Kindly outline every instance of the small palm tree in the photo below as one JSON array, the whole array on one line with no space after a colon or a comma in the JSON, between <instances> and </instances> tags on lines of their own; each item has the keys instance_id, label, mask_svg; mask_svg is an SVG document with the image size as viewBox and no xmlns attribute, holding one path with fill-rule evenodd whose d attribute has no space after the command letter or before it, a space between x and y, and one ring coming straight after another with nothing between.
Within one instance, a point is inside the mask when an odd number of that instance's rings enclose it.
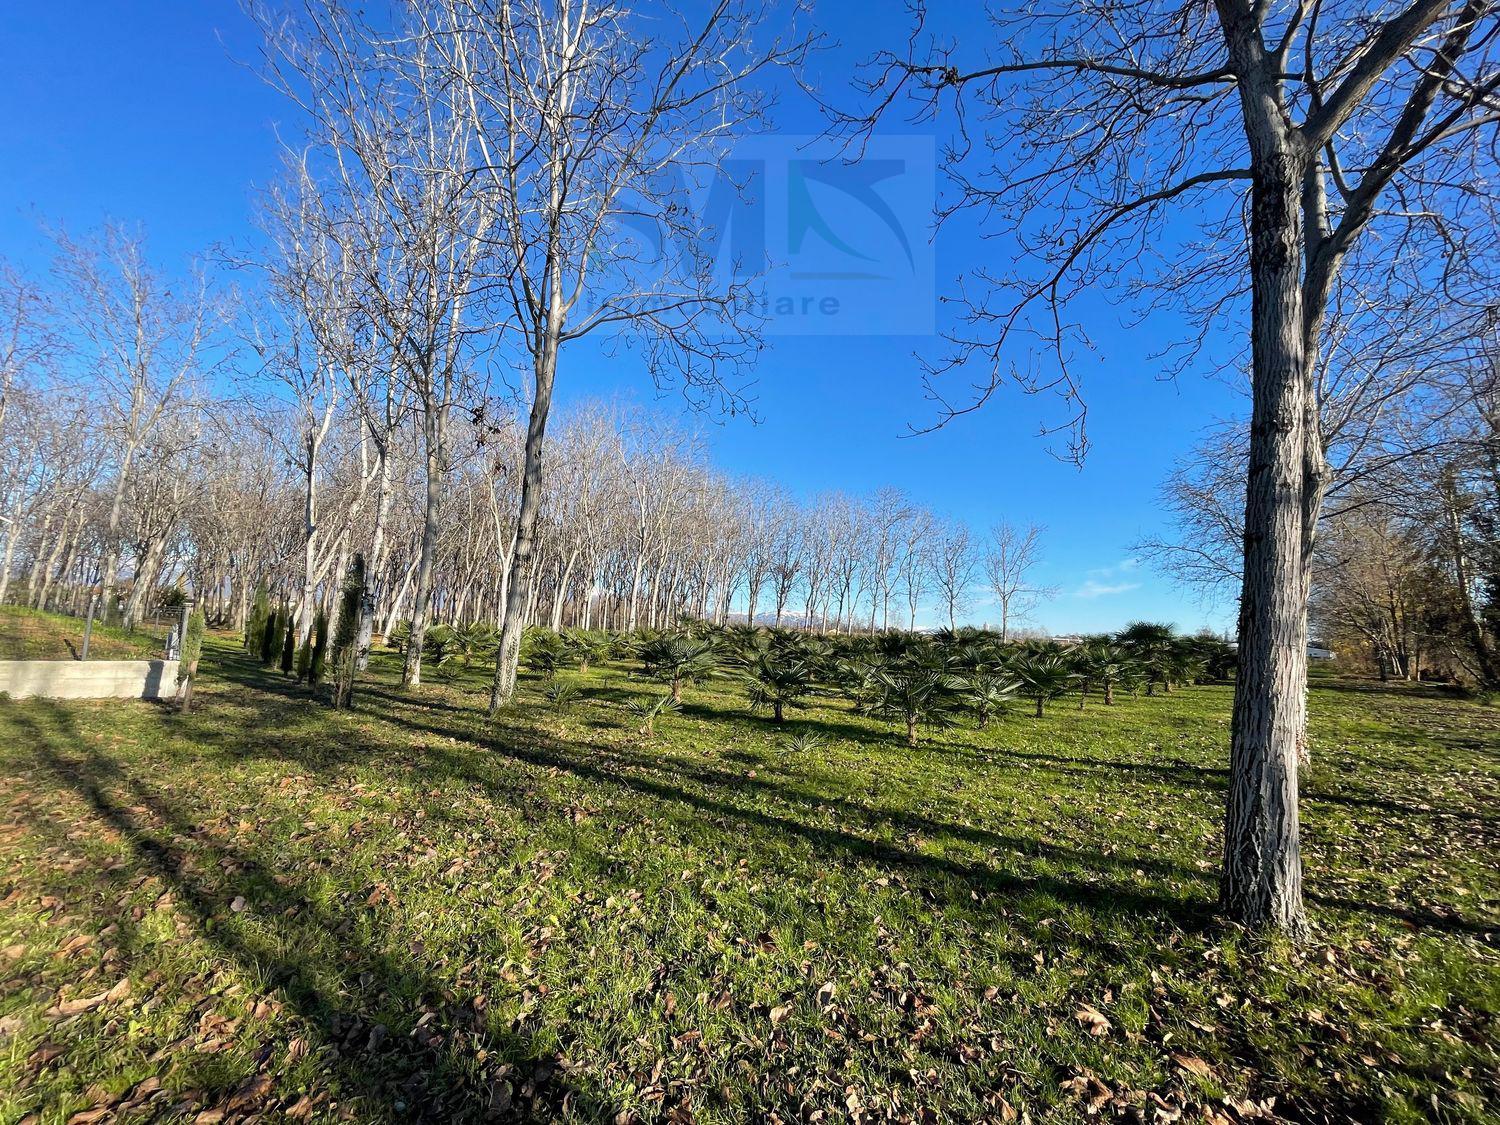
<instances>
[{"instance_id":1,"label":"small palm tree","mask_svg":"<svg viewBox=\"0 0 1500 1125\"><path fill-rule=\"evenodd\" d=\"M1035 717L1043 718L1045 702L1055 699L1066 693L1075 681L1075 674L1066 659L1059 653L1019 653L1012 663L1012 671L1021 682L1021 694L1035 701Z\"/></svg>"},{"instance_id":2,"label":"small palm tree","mask_svg":"<svg viewBox=\"0 0 1500 1125\"><path fill-rule=\"evenodd\" d=\"M1147 622L1132 622L1116 636L1117 642L1131 654L1140 669L1147 688L1146 695L1153 695L1158 683L1169 693L1171 689L1171 653L1176 639L1172 625Z\"/></svg>"},{"instance_id":3,"label":"small palm tree","mask_svg":"<svg viewBox=\"0 0 1500 1125\"><path fill-rule=\"evenodd\" d=\"M907 746L917 747L917 725L937 726L947 725L962 705L960 694L963 687L962 679L937 666L912 660L900 660L869 668L861 685L857 707L862 713L905 723Z\"/></svg>"},{"instance_id":4,"label":"small palm tree","mask_svg":"<svg viewBox=\"0 0 1500 1125\"><path fill-rule=\"evenodd\" d=\"M560 711L565 709L577 699L579 693L576 685L568 682L554 679L542 688L542 695L553 708Z\"/></svg>"},{"instance_id":5,"label":"small palm tree","mask_svg":"<svg viewBox=\"0 0 1500 1125\"><path fill-rule=\"evenodd\" d=\"M1165 658L1167 688L1170 693L1172 684L1194 684L1204 672L1205 660L1192 646L1190 641L1178 640L1168 651Z\"/></svg>"},{"instance_id":6,"label":"small palm tree","mask_svg":"<svg viewBox=\"0 0 1500 1125\"><path fill-rule=\"evenodd\" d=\"M653 738L655 734L654 724L657 718L665 713L678 710L681 705L668 693L654 702L630 701L625 705L628 712L634 717L641 720L638 732L648 738Z\"/></svg>"},{"instance_id":7,"label":"small palm tree","mask_svg":"<svg viewBox=\"0 0 1500 1125\"><path fill-rule=\"evenodd\" d=\"M493 657L498 646L498 634L494 627L484 622L474 622L467 625L456 627L451 632L450 644L452 655L457 658L466 671L476 659L482 662Z\"/></svg>"},{"instance_id":8,"label":"small palm tree","mask_svg":"<svg viewBox=\"0 0 1500 1125\"><path fill-rule=\"evenodd\" d=\"M1079 693L1079 709L1083 709L1083 701L1089 692L1089 688L1098 685L1103 692L1105 706L1112 706L1115 701L1115 688L1132 680L1134 671L1134 665L1129 651L1107 638L1090 643L1079 652L1079 674L1082 681Z\"/></svg>"},{"instance_id":9,"label":"small palm tree","mask_svg":"<svg viewBox=\"0 0 1500 1125\"><path fill-rule=\"evenodd\" d=\"M450 675L453 670L451 664L457 654L456 633L453 627L444 623L435 623L427 631L423 639L424 659L430 668L446 670Z\"/></svg>"},{"instance_id":10,"label":"small palm tree","mask_svg":"<svg viewBox=\"0 0 1500 1125\"><path fill-rule=\"evenodd\" d=\"M980 671L966 677L962 691L963 700L976 717L978 729L985 730L992 716L1003 713L1014 700L1018 684L1015 679L994 672Z\"/></svg>"},{"instance_id":11,"label":"small palm tree","mask_svg":"<svg viewBox=\"0 0 1500 1125\"><path fill-rule=\"evenodd\" d=\"M804 731L790 737L785 744L786 752L801 756L809 754L821 747L825 741L824 737L819 733L810 731Z\"/></svg>"},{"instance_id":12,"label":"small palm tree","mask_svg":"<svg viewBox=\"0 0 1500 1125\"><path fill-rule=\"evenodd\" d=\"M697 682L713 674L720 665L720 655L715 641L709 637L696 637L679 631L648 637L637 645L637 654L648 675L670 683L670 697L674 705L681 705L681 692L684 681Z\"/></svg>"},{"instance_id":13,"label":"small palm tree","mask_svg":"<svg viewBox=\"0 0 1500 1125\"><path fill-rule=\"evenodd\" d=\"M564 642L577 662L579 671L586 674L591 664L601 661L609 654L609 637L593 630L577 629L569 629L562 634Z\"/></svg>"},{"instance_id":14,"label":"small palm tree","mask_svg":"<svg viewBox=\"0 0 1500 1125\"><path fill-rule=\"evenodd\" d=\"M755 649L745 661L743 674L752 710L771 710L773 722L779 725L784 721L786 707L802 706L802 700L814 690L815 682L812 662L795 646L788 644L771 644Z\"/></svg>"},{"instance_id":15,"label":"small palm tree","mask_svg":"<svg viewBox=\"0 0 1500 1125\"><path fill-rule=\"evenodd\" d=\"M1234 678L1236 655L1234 647L1226 641L1210 634L1187 639L1184 643L1196 656L1201 663L1199 674L1203 682L1221 681Z\"/></svg>"},{"instance_id":16,"label":"small palm tree","mask_svg":"<svg viewBox=\"0 0 1500 1125\"><path fill-rule=\"evenodd\" d=\"M570 655L568 647L561 635L545 628L532 628L522 636L527 667L549 680L555 677L558 670L565 665Z\"/></svg>"}]
</instances>

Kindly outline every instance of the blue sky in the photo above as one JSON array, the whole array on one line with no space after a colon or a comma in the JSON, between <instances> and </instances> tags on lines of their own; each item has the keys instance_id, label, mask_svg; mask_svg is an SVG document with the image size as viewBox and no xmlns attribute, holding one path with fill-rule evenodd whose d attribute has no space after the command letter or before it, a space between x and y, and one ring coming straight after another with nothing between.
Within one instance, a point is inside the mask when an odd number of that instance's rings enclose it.
<instances>
[{"instance_id":1,"label":"blue sky","mask_svg":"<svg viewBox=\"0 0 1500 1125\"><path fill-rule=\"evenodd\" d=\"M1207 609L1138 559L1130 545L1163 524L1156 505L1161 478L1203 428L1238 409L1235 397L1220 381L1191 374L1163 381L1152 355L1181 336L1182 321L1162 314L1127 329L1131 315L1100 303L1088 327L1098 351L1082 360L1092 448L1082 469L1053 458L1037 433L1051 405L1011 393L933 433L908 437L909 428L932 420L914 355L935 349L932 335L881 335L878 315L837 336L773 336L760 361L755 392L759 425L738 419L704 425L717 462L730 471L776 478L807 497L826 489L860 492L894 484L940 513L962 517L981 530L1000 519L1046 525L1044 582L1060 590L1036 620L1054 631L1106 629L1139 617L1172 621L1186 629L1229 624L1229 608ZM233 0L156 0L148 5L79 0L64 5L23 0L8 7L6 34L0 38L0 117L6 124L0 182L0 254L33 268L46 268L46 225L82 232L108 218L144 224L154 256L170 267L214 246L247 241L255 187L274 177L278 164L277 125L293 126L291 110L239 61L253 57L255 38ZM854 64L878 46L904 43L908 23L898 4L817 3L816 21L840 42L817 55L807 76L831 97L846 84ZM647 377L625 356L608 360L585 347L565 359L559 386L564 401L599 395L654 399ZM935 281L910 299L930 303L961 271L1007 249L957 229L940 234L931 248ZM777 111L777 129L786 134L816 133L823 125L815 106L788 83ZM680 400L668 395L661 407L676 410Z\"/></svg>"}]
</instances>

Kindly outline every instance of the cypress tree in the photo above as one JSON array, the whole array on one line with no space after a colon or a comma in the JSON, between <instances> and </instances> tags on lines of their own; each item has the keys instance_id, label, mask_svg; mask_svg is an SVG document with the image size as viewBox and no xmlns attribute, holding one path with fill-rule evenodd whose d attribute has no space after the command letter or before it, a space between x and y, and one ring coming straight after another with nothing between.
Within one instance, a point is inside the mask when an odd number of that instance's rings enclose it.
<instances>
[{"instance_id":1,"label":"cypress tree","mask_svg":"<svg viewBox=\"0 0 1500 1125\"><path fill-rule=\"evenodd\" d=\"M270 611L267 615L260 639L260 655L261 663L266 666L271 665L277 653L277 644L280 634L279 626L280 616L279 612Z\"/></svg>"},{"instance_id":2,"label":"cypress tree","mask_svg":"<svg viewBox=\"0 0 1500 1125\"><path fill-rule=\"evenodd\" d=\"M251 612L247 621L244 648L253 652L262 645L266 623L270 612L268 592L265 580L261 578L256 587Z\"/></svg>"},{"instance_id":3,"label":"cypress tree","mask_svg":"<svg viewBox=\"0 0 1500 1125\"><path fill-rule=\"evenodd\" d=\"M296 654L295 665L296 675L299 682L305 681L309 678L311 664L313 639L311 632L299 647Z\"/></svg>"},{"instance_id":4,"label":"cypress tree","mask_svg":"<svg viewBox=\"0 0 1500 1125\"><path fill-rule=\"evenodd\" d=\"M205 632L205 619L201 609L195 609L188 618L180 654L177 678L179 687L180 708L184 712L189 711Z\"/></svg>"},{"instance_id":5,"label":"cypress tree","mask_svg":"<svg viewBox=\"0 0 1500 1125\"><path fill-rule=\"evenodd\" d=\"M358 659L360 621L365 590L365 563L362 555L356 554L351 562L340 593L338 614L333 643L333 705L337 708L349 707L352 698L352 690Z\"/></svg>"},{"instance_id":6,"label":"cypress tree","mask_svg":"<svg viewBox=\"0 0 1500 1125\"><path fill-rule=\"evenodd\" d=\"M316 687L321 684L324 675L328 644L328 620L326 612L320 609L315 620L313 645L307 680L311 686Z\"/></svg>"},{"instance_id":7,"label":"cypress tree","mask_svg":"<svg viewBox=\"0 0 1500 1125\"><path fill-rule=\"evenodd\" d=\"M296 650L296 638L292 615L287 612L284 616L285 626L285 632L281 650L280 669L285 674L293 673Z\"/></svg>"}]
</instances>

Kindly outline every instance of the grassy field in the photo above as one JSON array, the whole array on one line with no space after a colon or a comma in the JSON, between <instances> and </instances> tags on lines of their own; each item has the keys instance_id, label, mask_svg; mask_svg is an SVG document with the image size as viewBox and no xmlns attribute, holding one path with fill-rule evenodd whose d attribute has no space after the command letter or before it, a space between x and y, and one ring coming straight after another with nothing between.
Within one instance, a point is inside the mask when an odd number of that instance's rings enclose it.
<instances>
[{"instance_id":1,"label":"grassy field","mask_svg":"<svg viewBox=\"0 0 1500 1125\"><path fill-rule=\"evenodd\" d=\"M784 730L746 712L738 685L722 680L687 689L685 708L644 739L622 704L657 691L615 666L577 675L584 698L557 711L528 679L520 706L488 725L479 674L402 694L393 657L380 655L353 713L332 713L222 639L209 641L195 714L181 717L149 704L0 703L0 966L0 1122L305 1120L814 1121L1211 1120L1495 1121L1500 1113L1497 857L1500 853L1500 711L1429 690L1326 679L1311 696L1314 764L1305 782L1304 847L1317 944L1303 951L1261 946L1213 917L1230 691L1223 685L1006 717L983 733L966 726L927 734L919 750L835 700L795 714ZM789 735L812 729L827 739L813 751L792 751Z\"/></svg>"},{"instance_id":2,"label":"grassy field","mask_svg":"<svg viewBox=\"0 0 1500 1125\"><path fill-rule=\"evenodd\" d=\"M84 620L54 613L43 613L0 604L0 660L77 660L80 655L85 625ZM151 659L161 657L166 629L157 626L143 627L131 632L96 622L91 633L89 659Z\"/></svg>"}]
</instances>

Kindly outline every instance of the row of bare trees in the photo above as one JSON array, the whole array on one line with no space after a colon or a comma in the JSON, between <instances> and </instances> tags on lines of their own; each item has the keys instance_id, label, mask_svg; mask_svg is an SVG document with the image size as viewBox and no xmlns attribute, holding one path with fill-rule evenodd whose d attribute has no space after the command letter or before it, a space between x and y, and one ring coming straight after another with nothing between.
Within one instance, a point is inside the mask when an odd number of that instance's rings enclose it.
<instances>
[{"instance_id":1,"label":"row of bare trees","mask_svg":"<svg viewBox=\"0 0 1500 1125\"><path fill-rule=\"evenodd\" d=\"M522 628L536 600L548 422L564 358L586 338L625 335L654 378L678 383L690 396L738 406L740 370L756 351L758 326L741 280L714 272L710 237L688 203L692 191L722 176L731 136L755 131L767 104L755 76L800 59L808 44L791 23L773 37L759 0L720 0L691 15L666 10L648 15L580 0L400 0L373 13L329 0L302 0L288 5L247 4L264 35L263 73L299 109L300 134L288 153L291 184L276 215L296 331L311 350L291 364L306 397L339 366L363 369L367 382L394 382L420 436L425 501L410 604L412 627L403 680L420 682L422 643L437 592L442 512L460 456L455 411L495 381L517 375L526 423L505 555L501 649L490 707L502 705L513 691ZM319 435L316 410L309 415L306 448Z\"/></svg>"},{"instance_id":2,"label":"row of bare trees","mask_svg":"<svg viewBox=\"0 0 1500 1125\"><path fill-rule=\"evenodd\" d=\"M95 351L113 308L153 324L169 289L145 269L141 239L112 228L94 244L61 243L54 287L6 274L10 345L0 429L7 435L0 596L75 612L93 596L132 623L166 587L190 588L219 623L242 626L255 588L264 582L304 639L356 552L366 559L381 630L415 618L502 626L515 582L525 585L521 623L623 629L665 626L685 617L724 622L732 616L839 632L915 626L930 606L951 625L975 605L1005 630L1024 618L1044 592L1034 581L1040 529L998 526L987 543L890 488L862 498L828 494L805 504L771 481L731 479L711 465L697 434L667 417L634 407L587 404L558 423L541 468L533 546L517 571L517 514L524 483L527 432L523 413L487 398L456 399L445 433L438 518L432 520L427 436L407 385L352 361L315 334L334 331L334 256L303 240L281 245L267 300L231 324L226 304L199 286L189 306L136 353ZM82 274L98 279L83 316L101 336L71 338L60 293Z\"/></svg>"}]
</instances>

